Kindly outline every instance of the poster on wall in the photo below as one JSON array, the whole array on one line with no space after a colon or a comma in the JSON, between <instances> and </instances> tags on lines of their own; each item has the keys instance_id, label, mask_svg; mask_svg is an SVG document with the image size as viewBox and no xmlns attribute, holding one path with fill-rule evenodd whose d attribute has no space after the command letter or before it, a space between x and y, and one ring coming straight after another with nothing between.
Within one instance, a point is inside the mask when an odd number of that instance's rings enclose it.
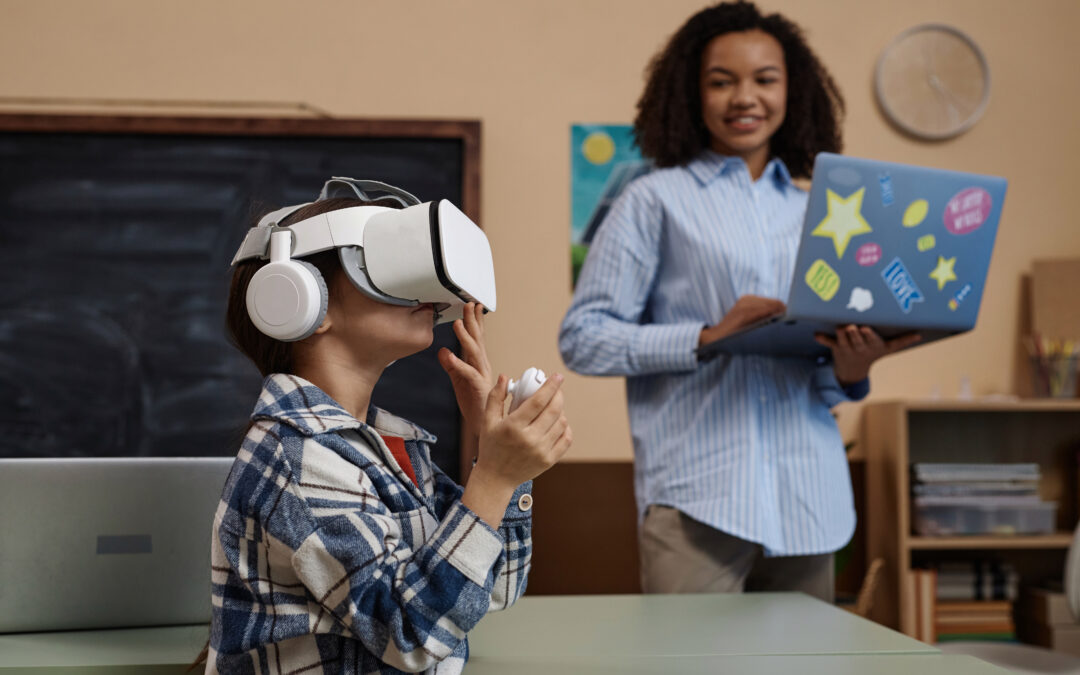
<instances>
[{"instance_id":1,"label":"poster on wall","mask_svg":"<svg viewBox=\"0 0 1080 675\"><path fill-rule=\"evenodd\" d=\"M651 170L651 165L643 159L635 145L631 125L577 124L571 126L571 205L572 209L571 240L572 285L576 285L577 278L591 242L611 205L628 183Z\"/></svg>"}]
</instances>

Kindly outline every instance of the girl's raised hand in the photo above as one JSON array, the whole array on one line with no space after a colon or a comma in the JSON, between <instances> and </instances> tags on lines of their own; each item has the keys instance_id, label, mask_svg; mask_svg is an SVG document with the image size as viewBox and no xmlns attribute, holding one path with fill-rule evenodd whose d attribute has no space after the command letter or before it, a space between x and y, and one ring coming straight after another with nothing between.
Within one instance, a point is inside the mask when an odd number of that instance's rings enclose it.
<instances>
[{"instance_id":1,"label":"girl's raised hand","mask_svg":"<svg viewBox=\"0 0 1080 675\"><path fill-rule=\"evenodd\" d=\"M461 358L446 348L439 349L438 360L450 377L461 412L468 425L473 429L480 429L483 423L485 402L492 388L492 374L486 351L484 331L484 317L482 304L474 303L467 303L462 318L453 322L453 329L461 345Z\"/></svg>"}]
</instances>

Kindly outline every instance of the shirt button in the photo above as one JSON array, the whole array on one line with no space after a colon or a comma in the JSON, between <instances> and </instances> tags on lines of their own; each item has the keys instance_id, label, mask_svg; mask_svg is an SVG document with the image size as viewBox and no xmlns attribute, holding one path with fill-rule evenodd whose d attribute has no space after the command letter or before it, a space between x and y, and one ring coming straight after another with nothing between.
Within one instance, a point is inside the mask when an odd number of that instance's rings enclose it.
<instances>
[{"instance_id":1,"label":"shirt button","mask_svg":"<svg viewBox=\"0 0 1080 675\"><path fill-rule=\"evenodd\" d=\"M533 497L529 494L523 494L518 501L518 506L520 510L525 512L529 511L532 507L533 503Z\"/></svg>"}]
</instances>

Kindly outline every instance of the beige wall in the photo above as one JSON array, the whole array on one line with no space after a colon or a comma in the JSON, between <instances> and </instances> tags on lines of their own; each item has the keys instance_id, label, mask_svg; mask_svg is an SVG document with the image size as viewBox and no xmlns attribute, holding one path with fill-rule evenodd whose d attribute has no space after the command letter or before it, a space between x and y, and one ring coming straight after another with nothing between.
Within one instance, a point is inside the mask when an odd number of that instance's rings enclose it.
<instances>
[{"instance_id":1,"label":"beige wall","mask_svg":"<svg viewBox=\"0 0 1080 675\"><path fill-rule=\"evenodd\" d=\"M0 0L0 96L177 100L306 102L339 116L473 118L483 121L483 223L495 248L501 310L488 321L494 367L514 375L533 363L549 371L564 370L555 347L558 325L569 300L569 126L576 122L629 122L647 60L684 19L703 4L688 0L578 0L314 1L192 0L166 3L141 0ZM805 28L811 42L840 84L847 100L846 149L850 154L1004 175L1011 183L978 328L972 334L909 352L877 365L873 372L874 397L920 396L938 385L947 396L955 393L961 375L969 376L976 394L1013 390L1020 277L1035 257L1080 256L1080 228L1075 220L1080 132L1077 124L1080 5L1076 0L909 0L888 3L865 0L769 0L763 7L784 12ZM983 47L992 69L993 93L985 118L970 132L952 141L928 145L905 139L888 127L876 109L871 90L872 67L881 48L900 30L930 20L961 27ZM570 459L629 459L631 452L621 380L571 376L565 386L577 439ZM854 407L841 411L842 427L851 435L856 417ZM0 111L27 108L0 104Z\"/></svg>"}]
</instances>

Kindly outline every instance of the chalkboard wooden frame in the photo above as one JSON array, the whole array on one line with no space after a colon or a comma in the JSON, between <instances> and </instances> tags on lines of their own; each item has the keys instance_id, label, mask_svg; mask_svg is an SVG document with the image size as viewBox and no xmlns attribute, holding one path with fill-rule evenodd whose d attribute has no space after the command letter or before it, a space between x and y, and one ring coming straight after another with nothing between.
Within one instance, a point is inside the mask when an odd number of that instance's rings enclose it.
<instances>
[{"instance_id":1,"label":"chalkboard wooden frame","mask_svg":"<svg viewBox=\"0 0 1080 675\"><path fill-rule=\"evenodd\" d=\"M0 131L33 132L63 132L113 134L125 133L213 135L352 136L378 138L422 138L455 139L462 141L464 161L461 210L480 225L481 123L475 120L361 119L212 117L33 114L0 114Z\"/></svg>"},{"instance_id":2,"label":"chalkboard wooden frame","mask_svg":"<svg viewBox=\"0 0 1080 675\"><path fill-rule=\"evenodd\" d=\"M481 123L476 120L322 118L171 116L12 113L0 113L0 132L37 133L196 135L205 136L355 137L369 139L458 140L462 148L462 179L460 208L480 225ZM459 445L460 475L463 480L467 476L477 449L475 439L467 437L463 423Z\"/></svg>"}]
</instances>

